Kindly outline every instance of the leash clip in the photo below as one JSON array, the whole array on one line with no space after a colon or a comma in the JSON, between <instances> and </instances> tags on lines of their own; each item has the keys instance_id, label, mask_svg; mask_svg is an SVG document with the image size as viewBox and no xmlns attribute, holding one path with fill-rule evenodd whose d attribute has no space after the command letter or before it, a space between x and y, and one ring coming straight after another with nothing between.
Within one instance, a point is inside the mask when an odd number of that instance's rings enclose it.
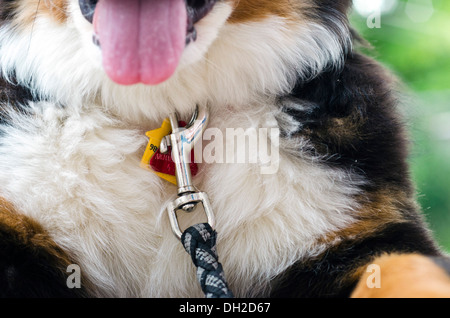
<instances>
[{"instance_id":1,"label":"leash clip","mask_svg":"<svg viewBox=\"0 0 450 318\"><path fill-rule=\"evenodd\" d=\"M192 183L192 178L190 164L191 153L197 141L201 139L203 133L207 127L209 116L205 107L199 108L198 105L190 121L186 127L179 127L177 113L173 113L168 116L172 127L172 133L161 140L160 152L168 152L169 146L172 148L172 157L175 164L176 172L176 179L178 187L178 198L169 204L167 209L172 230L177 237L181 240L182 232L179 226L177 215L177 211L182 210L188 213L192 212L199 203L202 203L209 225L214 229L215 223L213 212L208 196L205 192L200 192Z\"/></svg>"}]
</instances>

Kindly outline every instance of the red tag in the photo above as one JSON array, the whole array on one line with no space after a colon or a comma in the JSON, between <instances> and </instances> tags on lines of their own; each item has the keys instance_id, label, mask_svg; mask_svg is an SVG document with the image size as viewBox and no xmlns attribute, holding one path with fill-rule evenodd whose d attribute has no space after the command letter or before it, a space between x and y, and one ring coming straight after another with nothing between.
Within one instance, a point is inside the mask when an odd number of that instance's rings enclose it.
<instances>
[{"instance_id":1,"label":"red tag","mask_svg":"<svg viewBox=\"0 0 450 318\"><path fill-rule=\"evenodd\" d=\"M170 175L175 176L175 170L176 172L175 164L172 159L171 154L171 147L169 147L169 152L166 154L162 154L158 148L157 152L153 156L150 161L150 165L154 171ZM198 172L198 166L195 162L194 153L193 149L191 153L191 158L190 167L192 176L196 176ZM179 124L181 128L187 126L185 122L180 121Z\"/></svg>"}]
</instances>

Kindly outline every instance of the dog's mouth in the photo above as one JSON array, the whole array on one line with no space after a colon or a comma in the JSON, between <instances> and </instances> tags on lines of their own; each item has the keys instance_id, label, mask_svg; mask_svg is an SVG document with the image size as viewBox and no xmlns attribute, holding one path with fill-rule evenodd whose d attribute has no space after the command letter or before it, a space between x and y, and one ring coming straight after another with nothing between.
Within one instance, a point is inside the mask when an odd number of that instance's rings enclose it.
<instances>
[{"instance_id":1,"label":"dog's mouth","mask_svg":"<svg viewBox=\"0 0 450 318\"><path fill-rule=\"evenodd\" d=\"M211 11L218 0L79 0L81 11L86 19L94 25L94 42L101 47L104 68L109 77L119 84L128 85L140 83L155 85L165 81L172 76L178 65L185 47L191 42L196 40L197 35L195 24L206 16Z\"/></svg>"},{"instance_id":2,"label":"dog's mouth","mask_svg":"<svg viewBox=\"0 0 450 318\"><path fill-rule=\"evenodd\" d=\"M196 40L197 35L195 27L195 23L196 23L205 17L213 8L215 4L218 0L186 0L187 12L187 28L186 45L192 41Z\"/></svg>"}]
</instances>

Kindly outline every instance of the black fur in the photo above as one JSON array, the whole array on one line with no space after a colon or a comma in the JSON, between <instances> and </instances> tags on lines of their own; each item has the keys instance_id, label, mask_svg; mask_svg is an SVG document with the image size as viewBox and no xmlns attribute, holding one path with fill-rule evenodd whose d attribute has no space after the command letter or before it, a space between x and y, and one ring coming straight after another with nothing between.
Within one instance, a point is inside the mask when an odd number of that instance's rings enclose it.
<instances>
[{"instance_id":1,"label":"black fur","mask_svg":"<svg viewBox=\"0 0 450 318\"><path fill-rule=\"evenodd\" d=\"M17 3L17 0L0 0L0 27L2 23L2 21L7 21L13 18L14 14L15 14L14 9L14 4Z\"/></svg>"},{"instance_id":2,"label":"black fur","mask_svg":"<svg viewBox=\"0 0 450 318\"><path fill-rule=\"evenodd\" d=\"M8 113L12 111L23 113L27 113L28 107L28 103L32 101L36 101L36 99L33 95L30 89L24 86L14 83L14 81L10 82L5 80L0 76L0 125L9 125L9 117ZM0 128L0 135L2 130Z\"/></svg>"},{"instance_id":3,"label":"black fur","mask_svg":"<svg viewBox=\"0 0 450 318\"><path fill-rule=\"evenodd\" d=\"M15 213L1 209L0 223L0 298L76 298L86 296L84 289L72 289L68 287L67 283L70 273L66 273L67 267L70 263L69 259L65 254L54 242L50 240L45 232L36 224L26 222L25 219L20 220L20 216L9 216L4 214Z\"/></svg>"},{"instance_id":4,"label":"black fur","mask_svg":"<svg viewBox=\"0 0 450 318\"><path fill-rule=\"evenodd\" d=\"M345 33L342 29L342 25L348 25L347 13L350 7L351 1L347 0L336 1L332 0L315 0L316 5L311 7L310 9L306 9L303 13L308 19L319 22L319 24L326 26L328 30L332 31L336 36L340 43L343 49L344 54L347 54L349 47L347 41L348 41Z\"/></svg>"},{"instance_id":5,"label":"black fur","mask_svg":"<svg viewBox=\"0 0 450 318\"><path fill-rule=\"evenodd\" d=\"M313 143L315 153L327 157L327 163L362 174L370 183L370 187L382 187L387 183L397 186L411 194L412 188L410 182L408 166L406 161L408 153L408 142L405 135L402 121L397 113L396 106L397 102L391 81L379 65L370 59L359 54L352 54L348 58L342 71L331 70L321 74L309 82L299 82L288 98L295 97L298 101L315 106L311 113L299 112L294 109L285 108L286 112L302 124L301 129L296 133L304 135Z\"/></svg>"},{"instance_id":6,"label":"black fur","mask_svg":"<svg viewBox=\"0 0 450 318\"><path fill-rule=\"evenodd\" d=\"M273 281L272 297L348 297L358 281L351 278L351 273L368 264L376 257L386 253L417 253L435 258L440 265L450 263L441 253L427 229L414 202L414 191L407 162L409 144L403 121L397 110L398 105L396 83L391 77L378 63L367 57L355 52L348 52L345 57L345 65L340 69L331 64L327 70L307 81L300 79L291 93L279 99L280 108L294 121L298 123L296 131L281 131L285 139L300 135L310 141L312 147L308 149L299 149L299 151L308 151L312 157L320 158L325 165L348 171L360 176L367 183L362 187L368 197L373 193L388 189L399 195L396 208L404 221L380 223L378 231L363 233L358 237L351 239L341 236L341 242L316 258L299 262ZM345 12L345 6L338 8L330 6L322 7L320 16L324 19L339 12Z\"/></svg>"}]
</instances>

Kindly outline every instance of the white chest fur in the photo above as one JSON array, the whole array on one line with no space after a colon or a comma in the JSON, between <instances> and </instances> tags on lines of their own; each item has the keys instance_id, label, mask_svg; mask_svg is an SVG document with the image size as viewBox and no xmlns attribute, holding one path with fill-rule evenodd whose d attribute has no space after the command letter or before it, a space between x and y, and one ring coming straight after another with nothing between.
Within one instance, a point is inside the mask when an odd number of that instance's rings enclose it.
<instances>
[{"instance_id":1,"label":"white chest fur","mask_svg":"<svg viewBox=\"0 0 450 318\"><path fill-rule=\"evenodd\" d=\"M62 109L48 103L40 103L33 106L35 114L31 116L15 116L13 126L6 128L0 149L1 184L0 195L14 203L20 211L40 222L49 232L57 243L74 256L84 275L96 285L98 296L201 297L201 292L196 281L194 269L189 257L171 231L165 210L166 203L175 197L176 187L139 168L139 161L147 141L143 130L130 128L98 109L88 110ZM261 174L260 165L252 163L225 163L201 164L200 174L195 178L196 187L209 194L216 216L219 236L218 251L231 288L238 297L266 292L269 280L297 261L321 252L326 247L317 244L317 239L330 232L349 225L353 220L350 212L356 206L351 197L356 193L357 188L344 173L293 155L281 141L279 169L276 174ZM210 126L222 131L226 128L265 127L269 121L251 121L248 112L213 114ZM261 107L258 116L251 118L267 118L268 107Z\"/></svg>"}]
</instances>

